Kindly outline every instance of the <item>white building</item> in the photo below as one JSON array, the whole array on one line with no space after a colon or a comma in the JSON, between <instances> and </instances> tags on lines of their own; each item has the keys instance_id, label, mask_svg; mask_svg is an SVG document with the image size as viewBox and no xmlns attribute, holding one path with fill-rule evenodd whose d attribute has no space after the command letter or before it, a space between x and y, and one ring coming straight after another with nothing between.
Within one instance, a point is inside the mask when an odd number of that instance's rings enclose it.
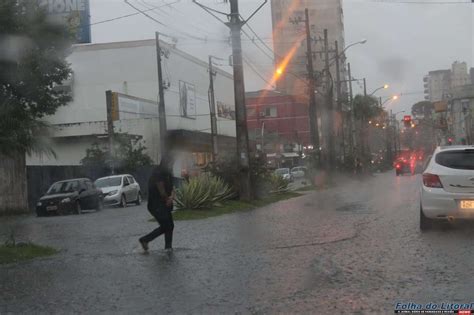
<instances>
[{"instance_id":1,"label":"white building","mask_svg":"<svg viewBox=\"0 0 474 315\"><path fill-rule=\"evenodd\" d=\"M451 87L454 88L470 84L470 79L468 71L467 63L465 62L459 62L457 61L452 64L451 77Z\"/></svg>"},{"instance_id":2,"label":"white building","mask_svg":"<svg viewBox=\"0 0 474 315\"><path fill-rule=\"evenodd\" d=\"M107 136L106 125L107 113L105 92L109 90L120 93L123 97L119 104L119 120L115 122L115 132L125 132L143 138L148 149L148 154L158 163L160 156L159 148L158 97L157 60L155 39L137 41L80 45L74 46L68 60L73 71L72 77L62 88L70 89L73 100L66 106L59 108L55 115L46 118L54 127L51 136L51 144L58 157L37 156L27 157L27 165L79 165L81 160L85 155L85 150L95 141L106 141ZM208 64L161 41L162 54L163 76L165 87L165 99L168 129L175 142L179 144L175 149L188 163L190 158L197 165L207 164L211 153L209 102L208 97L209 79ZM218 132L221 150L231 150L235 144L235 134L233 77L229 74L215 67L216 75L214 81L216 102L218 109ZM175 172L183 166L177 165Z\"/></svg>"},{"instance_id":3,"label":"white building","mask_svg":"<svg viewBox=\"0 0 474 315\"><path fill-rule=\"evenodd\" d=\"M428 75L424 77L425 99L430 101L435 102L447 99L451 89L451 70L436 70L434 71L430 71Z\"/></svg>"}]
</instances>

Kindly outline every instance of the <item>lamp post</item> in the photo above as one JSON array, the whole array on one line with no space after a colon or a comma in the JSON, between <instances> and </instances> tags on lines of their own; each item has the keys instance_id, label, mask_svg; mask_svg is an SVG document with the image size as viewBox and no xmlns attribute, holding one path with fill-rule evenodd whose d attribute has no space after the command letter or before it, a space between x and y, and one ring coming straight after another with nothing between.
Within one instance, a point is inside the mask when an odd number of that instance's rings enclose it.
<instances>
[{"instance_id":1,"label":"lamp post","mask_svg":"<svg viewBox=\"0 0 474 315\"><path fill-rule=\"evenodd\" d=\"M396 125L395 124L396 132L396 136L397 134L395 141L396 139L396 148L397 154L399 154L401 150L401 143L400 134L399 125L396 117L397 115L398 114L407 112L404 110L401 111L399 111L393 114L393 117L395 117Z\"/></svg>"},{"instance_id":2,"label":"lamp post","mask_svg":"<svg viewBox=\"0 0 474 315\"><path fill-rule=\"evenodd\" d=\"M388 98L380 104L381 107L389 101L392 100L392 101L400 99L399 98L399 96L397 95L393 95L395 96L392 96Z\"/></svg>"},{"instance_id":3,"label":"lamp post","mask_svg":"<svg viewBox=\"0 0 474 315\"><path fill-rule=\"evenodd\" d=\"M376 92L382 89L388 89L389 87L389 85L388 84L384 84L384 85L376 89L371 93L370 92L369 96L373 96Z\"/></svg>"}]
</instances>

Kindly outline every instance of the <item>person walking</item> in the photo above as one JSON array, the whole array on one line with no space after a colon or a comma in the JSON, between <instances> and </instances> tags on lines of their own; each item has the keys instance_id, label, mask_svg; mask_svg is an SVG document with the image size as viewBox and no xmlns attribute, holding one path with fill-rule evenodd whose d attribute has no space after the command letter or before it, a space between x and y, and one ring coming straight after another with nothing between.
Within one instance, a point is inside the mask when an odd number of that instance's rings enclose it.
<instances>
[{"instance_id":1,"label":"person walking","mask_svg":"<svg viewBox=\"0 0 474 315\"><path fill-rule=\"evenodd\" d=\"M175 195L173 184L172 167L172 161L170 156L163 157L159 166L154 169L148 183L148 210L158 223L160 226L148 234L140 238L139 241L144 251L147 252L149 248L148 243L152 241L164 233L165 239L165 250L172 251L172 243L174 224L172 214L173 206L173 202Z\"/></svg>"}]
</instances>

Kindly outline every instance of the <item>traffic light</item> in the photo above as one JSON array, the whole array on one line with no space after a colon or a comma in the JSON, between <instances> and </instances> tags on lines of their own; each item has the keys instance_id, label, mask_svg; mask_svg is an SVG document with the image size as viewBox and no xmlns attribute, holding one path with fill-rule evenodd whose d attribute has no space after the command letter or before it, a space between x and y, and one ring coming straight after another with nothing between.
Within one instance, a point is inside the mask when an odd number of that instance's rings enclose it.
<instances>
[{"instance_id":1,"label":"traffic light","mask_svg":"<svg viewBox=\"0 0 474 315\"><path fill-rule=\"evenodd\" d=\"M404 124L406 128L410 128L412 124L412 117L409 115L405 115L403 119Z\"/></svg>"}]
</instances>

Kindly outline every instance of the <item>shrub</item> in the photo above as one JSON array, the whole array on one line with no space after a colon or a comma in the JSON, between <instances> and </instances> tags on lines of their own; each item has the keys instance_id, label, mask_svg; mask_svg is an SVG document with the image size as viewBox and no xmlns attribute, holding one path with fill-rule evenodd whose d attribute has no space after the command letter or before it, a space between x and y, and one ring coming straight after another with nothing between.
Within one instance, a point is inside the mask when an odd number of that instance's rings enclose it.
<instances>
[{"instance_id":1,"label":"shrub","mask_svg":"<svg viewBox=\"0 0 474 315\"><path fill-rule=\"evenodd\" d=\"M271 193L283 193L288 191L289 181L278 175L274 174L272 174L270 178L271 188Z\"/></svg>"},{"instance_id":2,"label":"shrub","mask_svg":"<svg viewBox=\"0 0 474 315\"><path fill-rule=\"evenodd\" d=\"M191 178L178 189L176 193L176 201L178 209L198 209L209 208L223 201L233 198L235 194L231 187L220 178L207 174L203 174L196 177Z\"/></svg>"}]
</instances>

